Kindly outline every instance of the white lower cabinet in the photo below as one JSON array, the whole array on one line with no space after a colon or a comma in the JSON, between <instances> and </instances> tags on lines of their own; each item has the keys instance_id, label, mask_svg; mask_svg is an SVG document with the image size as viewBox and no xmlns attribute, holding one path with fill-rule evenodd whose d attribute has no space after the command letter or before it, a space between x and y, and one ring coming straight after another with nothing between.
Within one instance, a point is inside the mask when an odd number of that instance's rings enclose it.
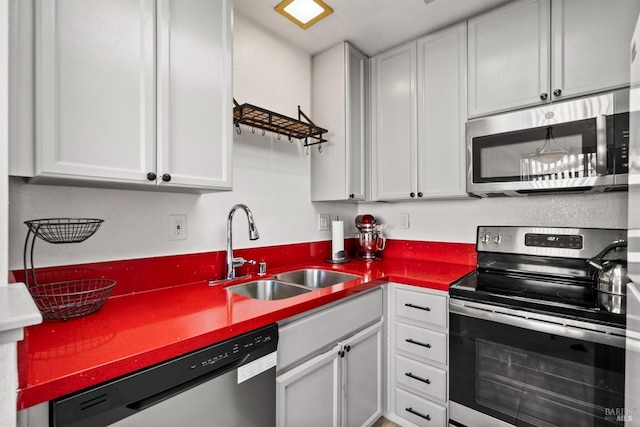
<instances>
[{"instance_id":1,"label":"white lower cabinet","mask_svg":"<svg viewBox=\"0 0 640 427\"><path fill-rule=\"evenodd\" d=\"M340 346L337 345L329 351L312 359L283 375L277 377L277 426L340 426L339 412L340 398L339 390L341 382L340 373Z\"/></svg>"},{"instance_id":2,"label":"white lower cabinet","mask_svg":"<svg viewBox=\"0 0 640 427\"><path fill-rule=\"evenodd\" d=\"M448 422L448 296L446 292L392 283L389 288L388 316L387 320L389 335L387 406L386 417L403 426L446 426Z\"/></svg>"},{"instance_id":3,"label":"white lower cabinet","mask_svg":"<svg viewBox=\"0 0 640 427\"><path fill-rule=\"evenodd\" d=\"M383 350L382 289L378 288L374 291L301 318L281 327L279 349L277 383L277 423L278 427L317 426L370 426L382 415ZM292 353L306 353L301 363L290 363ZM294 339L300 334L304 334L310 339L301 341ZM322 332L313 333L316 326L322 326Z\"/></svg>"}]
</instances>

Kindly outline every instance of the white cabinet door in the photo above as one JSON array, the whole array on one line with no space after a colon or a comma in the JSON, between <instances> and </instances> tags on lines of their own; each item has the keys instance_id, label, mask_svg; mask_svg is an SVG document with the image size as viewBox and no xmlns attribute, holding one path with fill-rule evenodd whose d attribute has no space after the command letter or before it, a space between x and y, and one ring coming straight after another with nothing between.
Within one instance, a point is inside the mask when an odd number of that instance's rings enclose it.
<instances>
[{"instance_id":1,"label":"white cabinet door","mask_svg":"<svg viewBox=\"0 0 640 427\"><path fill-rule=\"evenodd\" d=\"M416 157L417 153L416 72L416 42L410 42L379 55L374 60L374 99L373 168L373 175L376 180L375 200L403 200L417 197L417 166Z\"/></svg>"},{"instance_id":2,"label":"white cabinet door","mask_svg":"<svg viewBox=\"0 0 640 427\"><path fill-rule=\"evenodd\" d=\"M346 76L347 116L346 120L347 150L346 168L347 172L347 198L351 200L365 200L366 196L366 153L365 149L366 143L366 128L367 124L366 115L367 59L364 55L350 45L346 44L346 59L347 71Z\"/></svg>"},{"instance_id":3,"label":"white cabinet door","mask_svg":"<svg viewBox=\"0 0 640 427\"><path fill-rule=\"evenodd\" d=\"M315 56L312 60L312 118L317 125L327 129L328 133L325 137L328 141L322 144L320 152L316 147L311 147L311 201L365 200L365 107L366 57L347 43L342 43Z\"/></svg>"},{"instance_id":4,"label":"white cabinet door","mask_svg":"<svg viewBox=\"0 0 640 427\"><path fill-rule=\"evenodd\" d=\"M231 0L209 1L141 0L86 1L80 0L44 0L36 2L36 133L34 182L90 183L106 186L158 186L202 191L231 188L232 101L231 86L232 65Z\"/></svg>"},{"instance_id":5,"label":"white cabinet door","mask_svg":"<svg viewBox=\"0 0 640 427\"><path fill-rule=\"evenodd\" d=\"M340 426L341 373L341 346L337 345L329 351L310 360L276 378L277 401L276 420L276 425L280 427L296 427L300 426L319 427Z\"/></svg>"},{"instance_id":6,"label":"white cabinet door","mask_svg":"<svg viewBox=\"0 0 640 427\"><path fill-rule=\"evenodd\" d=\"M470 117L542 103L549 99L549 60L550 38L549 34L550 18L550 0L519 0L473 18L468 21L468 57L469 77L468 112Z\"/></svg>"},{"instance_id":7,"label":"white cabinet door","mask_svg":"<svg viewBox=\"0 0 640 427\"><path fill-rule=\"evenodd\" d=\"M466 24L461 24L417 40L418 134L418 197L439 197L466 196L465 165L465 154L464 150L466 114Z\"/></svg>"},{"instance_id":8,"label":"white cabinet door","mask_svg":"<svg viewBox=\"0 0 640 427\"><path fill-rule=\"evenodd\" d=\"M382 415L382 349L383 345L382 334L382 322L379 322L342 343L342 348L345 352L343 360L343 385L344 389L343 408L343 426L354 426L371 425Z\"/></svg>"},{"instance_id":9,"label":"white cabinet door","mask_svg":"<svg viewBox=\"0 0 640 427\"><path fill-rule=\"evenodd\" d=\"M551 93L554 100L594 92L606 90L628 85L630 64L629 45L637 17L640 12L640 0L617 0L613 2L598 0L552 0L551 23L552 44L552 80Z\"/></svg>"},{"instance_id":10,"label":"white cabinet door","mask_svg":"<svg viewBox=\"0 0 640 427\"><path fill-rule=\"evenodd\" d=\"M158 160L157 166L158 184L196 188L231 188L232 96L231 92L232 66L231 1L189 0L159 0L158 5Z\"/></svg>"},{"instance_id":11,"label":"white cabinet door","mask_svg":"<svg viewBox=\"0 0 640 427\"><path fill-rule=\"evenodd\" d=\"M154 10L154 0L114 0L109 2L78 0L41 0L36 2L36 45L37 49L36 86L36 175L144 183L155 184L148 181L146 175L156 169L155 147Z\"/></svg>"}]
</instances>

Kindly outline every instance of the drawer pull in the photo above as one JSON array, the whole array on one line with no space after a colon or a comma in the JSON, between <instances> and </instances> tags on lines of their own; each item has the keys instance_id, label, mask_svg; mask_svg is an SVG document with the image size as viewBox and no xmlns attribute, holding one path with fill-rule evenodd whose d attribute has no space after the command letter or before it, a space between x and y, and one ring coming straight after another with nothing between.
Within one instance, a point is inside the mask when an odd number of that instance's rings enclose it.
<instances>
[{"instance_id":1,"label":"drawer pull","mask_svg":"<svg viewBox=\"0 0 640 427\"><path fill-rule=\"evenodd\" d=\"M406 411L411 413L422 418L427 420L430 421L431 419L430 415L425 415L417 411L413 410L412 406L404 409L406 410Z\"/></svg>"},{"instance_id":2,"label":"drawer pull","mask_svg":"<svg viewBox=\"0 0 640 427\"><path fill-rule=\"evenodd\" d=\"M415 375L410 372L404 374L406 375L406 376L419 381L423 382L427 384L431 384L431 381L428 379L423 378Z\"/></svg>"},{"instance_id":3,"label":"drawer pull","mask_svg":"<svg viewBox=\"0 0 640 427\"><path fill-rule=\"evenodd\" d=\"M417 341L414 340L410 338L404 340L406 341L406 342L417 345L422 346L427 348L431 348L431 345L428 343L424 343Z\"/></svg>"},{"instance_id":4,"label":"drawer pull","mask_svg":"<svg viewBox=\"0 0 640 427\"><path fill-rule=\"evenodd\" d=\"M405 303L406 308L407 307L414 308L426 311L431 311L431 308L429 307L424 307L416 305L409 303Z\"/></svg>"}]
</instances>

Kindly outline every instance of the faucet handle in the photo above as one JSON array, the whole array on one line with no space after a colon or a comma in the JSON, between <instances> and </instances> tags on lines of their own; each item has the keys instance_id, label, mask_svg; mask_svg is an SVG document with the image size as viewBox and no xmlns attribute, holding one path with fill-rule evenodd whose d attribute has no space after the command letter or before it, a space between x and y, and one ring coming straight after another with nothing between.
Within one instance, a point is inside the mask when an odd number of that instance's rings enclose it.
<instances>
[{"instance_id":1,"label":"faucet handle","mask_svg":"<svg viewBox=\"0 0 640 427\"><path fill-rule=\"evenodd\" d=\"M255 265L257 261L253 260L248 260L242 257L234 257L233 260L233 268L241 267L245 264Z\"/></svg>"}]
</instances>

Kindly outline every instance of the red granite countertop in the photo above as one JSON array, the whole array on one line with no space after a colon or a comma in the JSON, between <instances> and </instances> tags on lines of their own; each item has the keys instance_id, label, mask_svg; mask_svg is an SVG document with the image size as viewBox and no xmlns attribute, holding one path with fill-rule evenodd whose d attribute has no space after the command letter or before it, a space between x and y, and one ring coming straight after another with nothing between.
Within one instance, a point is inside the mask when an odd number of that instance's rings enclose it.
<instances>
[{"instance_id":1,"label":"red granite countertop","mask_svg":"<svg viewBox=\"0 0 640 427\"><path fill-rule=\"evenodd\" d=\"M278 272L309 267L316 267L358 274L361 278L279 301L265 301L252 299L228 292L225 287L258 278L256 274L234 281L210 285L204 280L112 296L98 312L69 321L48 321L25 329L25 339L18 346L19 368L18 410L23 409L103 382L215 343L380 285L389 281L446 291L451 283L474 269L467 256L463 263L448 262L448 257L440 253L436 260L419 260L414 257L394 258L386 257L378 261L353 260L345 264L334 265L319 261L279 267L268 271L267 277Z\"/></svg>"}]
</instances>

